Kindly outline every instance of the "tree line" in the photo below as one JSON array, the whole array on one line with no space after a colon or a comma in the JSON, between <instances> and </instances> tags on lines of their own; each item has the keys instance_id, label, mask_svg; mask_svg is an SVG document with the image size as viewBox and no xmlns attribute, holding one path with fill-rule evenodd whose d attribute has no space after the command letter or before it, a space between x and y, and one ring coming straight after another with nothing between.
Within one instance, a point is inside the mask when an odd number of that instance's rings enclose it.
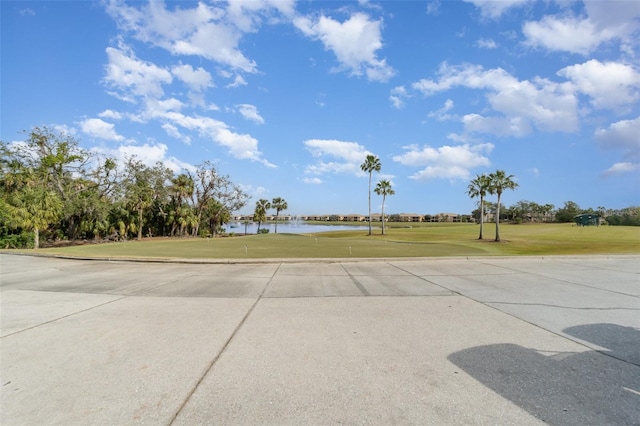
<instances>
[{"instance_id":1,"label":"tree line","mask_svg":"<svg viewBox=\"0 0 640 426\"><path fill-rule=\"evenodd\" d=\"M102 157L81 148L73 136L44 127L36 127L26 133L26 141L11 144L0 142L0 247L39 247L41 238L49 240L103 239L118 240L148 236L182 236L215 235L231 217L231 213L243 207L249 199L248 195L226 175L221 174L212 162L206 161L189 171L177 174L159 162L149 167L133 155L121 164L112 158Z\"/></svg>"},{"instance_id":2,"label":"tree line","mask_svg":"<svg viewBox=\"0 0 640 426\"><path fill-rule=\"evenodd\" d=\"M232 218L231 213L244 207L250 197L226 175L221 174L212 162L206 161L189 171L177 174L159 162L151 167L134 156L119 164L114 158L103 157L81 148L73 136L44 127L36 127L27 133L26 141L8 144L0 141L0 248L39 247L41 238L48 240L106 239L111 240L140 239L144 236L216 236ZM622 210L582 209L574 202L568 201L561 209L549 204L522 201L501 210L501 196L504 191L518 188L513 176L498 170L493 173L476 176L468 185L467 196L479 199L478 208L471 213L480 224L479 239L483 239L483 224L488 212L492 212L496 226L496 241L500 241L499 220L515 222L540 221L572 222L576 215L584 213L598 214L611 225L640 225L640 207L630 207ZM272 200L261 199L256 202L253 218L258 224L259 231L269 209L276 209L276 233L279 213L288 208L287 202L279 197ZM380 158L368 154L360 169L369 175L368 197L369 231L371 236L371 194L372 174L381 170ZM389 180L383 179L377 183L374 192L382 197L382 218L386 197L395 193ZM497 195L496 203L486 200L487 195ZM382 220L382 234L386 233Z\"/></svg>"}]
</instances>

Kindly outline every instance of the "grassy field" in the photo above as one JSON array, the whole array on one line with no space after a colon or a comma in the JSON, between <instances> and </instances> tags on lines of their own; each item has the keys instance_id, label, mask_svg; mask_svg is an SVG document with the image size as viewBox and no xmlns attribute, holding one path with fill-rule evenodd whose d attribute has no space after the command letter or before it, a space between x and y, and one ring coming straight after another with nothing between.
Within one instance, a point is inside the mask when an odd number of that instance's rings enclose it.
<instances>
[{"instance_id":1,"label":"grassy field","mask_svg":"<svg viewBox=\"0 0 640 426\"><path fill-rule=\"evenodd\" d=\"M366 226L362 230L329 232L313 234L268 234L209 239L197 238L179 239L159 238L119 243L91 244L59 248L39 249L40 253L73 256L144 258L217 258L222 259L245 258L250 259L275 258L353 258L418 257L465 256L522 255L616 254L640 254L640 227L577 227L571 224L539 224L517 225L501 224L500 229L502 242L494 243L495 224L485 224L484 240L478 240L479 225L470 224L435 224L386 228L386 235L382 236L379 228L374 228L374 235L368 237Z\"/></svg>"}]
</instances>

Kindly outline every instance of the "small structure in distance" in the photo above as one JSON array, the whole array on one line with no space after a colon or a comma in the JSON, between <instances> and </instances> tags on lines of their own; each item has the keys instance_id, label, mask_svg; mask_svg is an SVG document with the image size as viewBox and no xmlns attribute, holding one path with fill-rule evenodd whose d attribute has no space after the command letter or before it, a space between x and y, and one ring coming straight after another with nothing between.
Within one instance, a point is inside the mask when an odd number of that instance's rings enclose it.
<instances>
[{"instance_id":1,"label":"small structure in distance","mask_svg":"<svg viewBox=\"0 0 640 426\"><path fill-rule=\"evenodd\" d=\"M599 226L600 222L599 215L595 214L579 214L581 215L576 215L574 218L576 225L581 226Z\"/></svg>"}]
</instances>

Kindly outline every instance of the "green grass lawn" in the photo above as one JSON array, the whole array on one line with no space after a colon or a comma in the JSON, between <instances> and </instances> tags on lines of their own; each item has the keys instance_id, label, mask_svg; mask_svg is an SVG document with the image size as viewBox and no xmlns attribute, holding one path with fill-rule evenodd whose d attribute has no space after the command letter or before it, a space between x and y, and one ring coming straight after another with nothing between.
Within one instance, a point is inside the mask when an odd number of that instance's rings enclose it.
<instances>
[{"instance_id":1,"label":"green grass lawn","mask_svg":"<svg viewBox=\"0 0 640 426\"><path fill-rule=\"evenodd\" d=\"M577 227L571 224L538 224L518 225L500 224L501 243L494 242L495 224L485 224L484 240L478 240L479 225L470 224L433 224L401 225L394 224L386 229L386 235L381 236L379 227L374 227L374 235L368 237L366 226L362 230L326 232L314 234L267 234L208 239L198 238L179 239L161 238L115 243L78 245L69 247L40 249L40 253L73 256L144 258L218 258L223 259L244 258L251 259L274 258L342 258L427 257L450 256L609 254L640 254L640 227Z\"/></svg>"}]
</instances>

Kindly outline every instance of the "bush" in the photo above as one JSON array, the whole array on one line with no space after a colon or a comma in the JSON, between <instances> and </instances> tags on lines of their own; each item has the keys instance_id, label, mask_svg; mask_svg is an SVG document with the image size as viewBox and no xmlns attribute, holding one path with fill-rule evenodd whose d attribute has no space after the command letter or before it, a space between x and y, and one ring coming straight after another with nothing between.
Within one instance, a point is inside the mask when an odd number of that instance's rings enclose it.
<instances>
[{"instance_id":1,"label":"bush","mask_svg":"<svg viewBox=\"0 0 640 426\"><path fill-rule=\"evenodd\" d=\"M4 235L0 236L0 248L9 249L29 249L34 248L34 232L29 232L24 231L19 234L12 234Z\"/></svg>"},{"instance_id":2,"label":"bush","mask_svg":"<svg viewBox=\"0 0 640 426\"><path fill-rule=\"evenodd\" d=\"M640 216L627 214L620 215L611 215L606 218L607 223L612 226L640 226Z\"/></svg>"},{"instance_id":3,"label":"bush","mask_svg":"<svg viewBox=\"0 0 640 426\"><path fill-rule=\"evenodd\" d=\"M269 233L269 229L265 228L262 228L258 230L258 234L267 234Z\"/></svg>"}]
</instances>

